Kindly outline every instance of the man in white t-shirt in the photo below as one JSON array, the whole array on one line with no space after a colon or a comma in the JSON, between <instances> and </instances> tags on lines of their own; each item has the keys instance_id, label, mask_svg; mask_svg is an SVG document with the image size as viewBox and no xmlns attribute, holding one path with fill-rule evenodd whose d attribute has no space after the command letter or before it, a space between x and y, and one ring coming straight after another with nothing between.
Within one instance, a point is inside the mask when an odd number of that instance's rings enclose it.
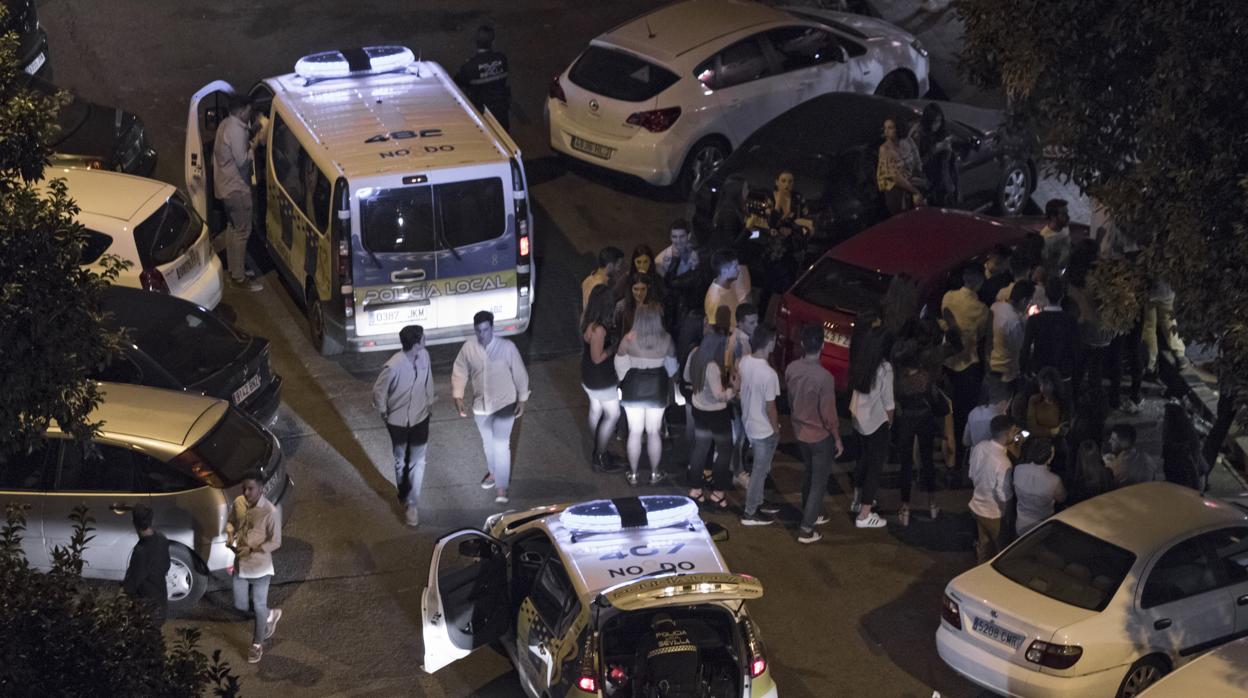
<instances>
[{"instance_id":1,"label":"man in white t-shirt","mask_svg":"<svg viewBox=\"0 0 1248 698\"><path fill-rule=\"evenodd\" d=\"M741 523L746 526L760 526L774 523L774 518L762 511L764 487L779 440L780 430L775 400L779 393L779 377L766 359L775 347L775 332L765 326L757 326L751 337L752 354L742 358L738 366L739 390L744 431L752 446L754 455L753 470L749 481Z\"/></svg>"}]
</instances>

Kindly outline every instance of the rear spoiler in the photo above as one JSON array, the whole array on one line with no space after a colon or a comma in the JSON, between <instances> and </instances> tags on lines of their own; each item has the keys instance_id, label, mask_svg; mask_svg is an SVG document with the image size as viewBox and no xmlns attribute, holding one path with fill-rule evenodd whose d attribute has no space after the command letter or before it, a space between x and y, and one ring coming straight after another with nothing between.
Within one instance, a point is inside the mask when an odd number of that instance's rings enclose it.
<instances>
[{"instance_id":1,"label":"rear spoiler","mask_svg":"<svg viewBox=\"0 0 1248 698\"><path fill-rule=\"evenodd\" d=\"M747 600L760 598L763 594L763 587L760 581L748 575L720 572L690 574L665 574L625 583L606 589L597 596L599 601L622 611L633 611L657 605L666 605L672 600L684 597L696 597L697 602Z\"/></svg>"}]
</instances>

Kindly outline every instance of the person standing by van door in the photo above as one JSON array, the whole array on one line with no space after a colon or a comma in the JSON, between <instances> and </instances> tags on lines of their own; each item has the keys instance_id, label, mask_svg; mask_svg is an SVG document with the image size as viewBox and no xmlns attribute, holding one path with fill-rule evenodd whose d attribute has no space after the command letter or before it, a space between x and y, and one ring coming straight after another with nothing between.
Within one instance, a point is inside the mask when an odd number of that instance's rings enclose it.
<instances>
[{"instance_id":1,"label":"person standing by van door","mask_svg":"<svg viewBox=\"0 0 1248 698\"><path fill-rule=\"evenodd\" d=\"M396 353L384 365L373 386L374 405L384 420L391 439L394 459L395 481L399 500L405 507L405 521L408 526L417 527L419 522L417 507L425 470L431 405L434 401L434 385L431 375L431 361L425 348L423 327L418 324L403 327L399 334L402 351Z\"/></svg>"},{"instance_id":2,"label":"person standing by van door","mask_svg":"<svg viewBox=\"0 0 1248 698\"><path fill-rule=\"evenodd\" d=\"M227 270L234 286L254 291L263 290L263 285L253 278L249 279L245 270L248 239L252 231L253 211L253 191L250 182L253 153L258 140L249 136L252 108L250 100L241 95L231 95L228 108L230 114L218 125L213 146L213 183L214 195L223 202L228 220L226 234Z\"/></svg>"},{"instance_id":3,"label":"person standing by van door","mask_svg":"<svg viewBox=\"0 0 1248 698\"><path fill-rule=\"evenodd\" d=\"M488 471L480 483L483 489L496 488L496 503L507 504L511 465L510 436L515 420L521 417L530 394L528 374L518 350L511 341L494 336L494 315L487 311L479 311L473 318L475 339L465 342L455 360L452 375L452 393L458 415L467 417L464 401L465 387L471 382L473 393L472 412L482 438Z\"/></svg>"},{"instance_id":4,"label":"person standing by van door","mask_svg":"<svg viewBox=\"0 0 1248 698\"><path fill-rule=\"evenodd\" d=\"M510 89L508 84L509 66L506 55L494 49L495 31L491 25L482 25L477 29L475 54L462 65L456 77L457 84L461 87L478 110L483 112L487 108L505 130L509 130Z\"/></svg>"},{"instance_id":5,"label":"person standing by van door","mask_svg":"<svg viewBox=\"0 0 1248 698\"><path fill-rule=\"evenodd\" d=\"M154 512L145 504L137 504L132 510L132 521L139 538L132 551L122 586L127 595L137 598L148 607L157 627L163 626L167 616L168 595L166 578L171 564L168 539L153 529Z\"/></svg>"}]
</instances>

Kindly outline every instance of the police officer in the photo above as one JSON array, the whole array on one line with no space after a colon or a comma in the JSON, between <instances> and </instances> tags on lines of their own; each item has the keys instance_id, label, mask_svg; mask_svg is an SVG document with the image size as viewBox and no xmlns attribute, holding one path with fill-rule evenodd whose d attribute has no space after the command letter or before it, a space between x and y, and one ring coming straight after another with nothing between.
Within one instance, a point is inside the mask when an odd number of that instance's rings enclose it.
<instances>
[{"instance_id":1,"label":"police officer","mask_svg":"<svg viewBox=\"0 0 1248 698\"><path fill-rule=\"evenodd\" d=\"M494 50L495 31L491 25L483 25L478 28L476 39L477 48L475 55L463 64L457 74L456 82L480 112L487 108L505 129L509 129L510 89L508 83L508 58L502 53Z\"/></svg>"}]
</instances>

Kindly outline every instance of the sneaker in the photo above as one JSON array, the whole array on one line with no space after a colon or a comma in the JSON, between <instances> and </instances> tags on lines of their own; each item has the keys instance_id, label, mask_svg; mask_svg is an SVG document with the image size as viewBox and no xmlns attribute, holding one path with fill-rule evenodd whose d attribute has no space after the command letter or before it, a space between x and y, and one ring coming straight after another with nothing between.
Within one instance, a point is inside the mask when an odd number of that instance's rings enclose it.
<instances>
[{"instance_id":1,"label":"sneaker","mask_svg":"<svg viewBox=\"0 0 1248 698\"><path fill-rule=\"evenodd\" d=\"M763 526L773 524L775 519L760 512L755 514L745 513L740 517L740 523L744 526Z\"/></svg>"},{"instance_id":2,"label":"sneaker","mask_svg":"<svg viewBox=\"0 0 1248 698\"><path fill-rule=\"evenodd\" d=\"M800 531L797 541L802 544L812 544L822 539L822 535L813 529L808 531Z\"/></svg>"},{"instance_id":3,"label":"sneaker","mask_svg":"<svg viewBox=\"0 0 1248 698\"><path fill-rule=\"evenodd\" d=\"M816 526L821 526L827 524L831 519L826 515L819 515L816 520L814 524Z\"/></svg>"},{"instance_id":4,"label":"sneaker","mask_svg":"<svg viewBox=\"0 0 1248 698\"><path fill-rule=\"evenodd\" d=\"M861 510L861 504L857 490L855 490L855 493L850 505L849 511L856 514Z\"/></svg>"},{"instance_id":5,"label":"sneaker","mask_svg":"<svg viewBox=\"0 0 1248 698\"><path fill-rule=\"evenodd\" d=\"M244 278L243 280L231 279L231 286L237 289L250 291L251 292L257 292L263 290L264 287L262 283L256 279L252 278Z\"/></svg>"},{"instance_id":6,"label":"sneaker","mask_svg":"<svg viewBox=\"0 0 1248 698\"><path fill-rule=\"evenodd\" d=\"M781 504L765 501L759 506L758 511L764 514L773 516L778 514L781 510Z\"/></svg>"},{"instance_id":7,"label":"sneaker","mask_svg":"<svg viewBox=\"0 0 1248 698\"><path fill-rule=\"evenodd\" d=\"M652 471L650 476L649 483L652 486L660 484L666 480L667 478L666 474L660 471Z\"/></svg>"},{"instance_id":8,"label":"sneaker","mask_svg":"<svg viewBox=\"0 0 1248 698\"><path fill-rule=\"evenodd\" d=\"M272 637L275 632L278 622L282 616L283 611L279 608L269 609L266 625L265 639L267 640Z\"/></svg>"},{"instance_id":9,"label":"sneaker","mask_svg":"<svg viewBox=\"0 0 1248 698\"><path fill-rule=\"evenodd\" d=\"M495 504L505 504L509 503L509 499L505 491L500 490L494 500Z\"/></svg>"},{"instance_id":10,"label":"sneaker","mask_svg":"<svg viewBox=\"0 0 1248 698\"><path fill-rule=\"evenodd\" d=\"M887 525L885 520L879 516L876 512L873 511L865 517L860 517L855 520L856 527L861 528L881 528Z\"/></svg>"},{"instance_id":11,"label":"sneaker","mask_svg":"<svg viewBox=\"0 0 1248 698\"><path fill-rule=\"evenodd\" d=\"M638 476L636 472L631 472L631 471L626 474L626 479L628 483L632 486L638 486Z\"/></svg>"},{"instance_id":12,"label":"sneaker","mask_svg":"<svg viewBox=\"0 0 1248 698\"><path fill-rule=\"evenodd\" d=\"M933 503L929 507L929 514L931 519L936 520L940 512L939 506Z\"/></svg>"},{"instance_id":13,"label":"sneaker","mask_svg":"<svg viewBox=\"0 0 1248 698\"><path fill-rule=\"evenodd\" d=\"M405 516L405 522L408 527L417 527L419 524L419 517L417 507L413 506L406 507Z\"/></svg>"},{"instance_id":14,"label":"sneaker","mask_svg":"<svg viewBox=\"0 0 1248 698\"><path fill-rule=\"evenodd\" d=\"M257 663L261 660L263 653L263 648L261 644L251 644L248 655L248 662L253 664Z\"/></svg>"},{"instance_id":15,"label":"sneaker","mask_svg":"<svg viewBox=\"0 0 1248 698\"><path fill-rule=\"evenodd\" d=\"M483 489L490 489L495 486L495 482L491 473L487 473L481 481L480 486Z\"/></svg>"},{"instance_id":16,"label":"sneaker","mask_svg":"<svg viewBox=\"0 0 1248 698\"><path fill-rule=\"evenodd\" d=\"M592 468L595 472L607 474L612 474L622 472L626 467L622 464L617 462L611 453L600 453L594 455L591 462Z\"/></svg>"}]
</instances>

